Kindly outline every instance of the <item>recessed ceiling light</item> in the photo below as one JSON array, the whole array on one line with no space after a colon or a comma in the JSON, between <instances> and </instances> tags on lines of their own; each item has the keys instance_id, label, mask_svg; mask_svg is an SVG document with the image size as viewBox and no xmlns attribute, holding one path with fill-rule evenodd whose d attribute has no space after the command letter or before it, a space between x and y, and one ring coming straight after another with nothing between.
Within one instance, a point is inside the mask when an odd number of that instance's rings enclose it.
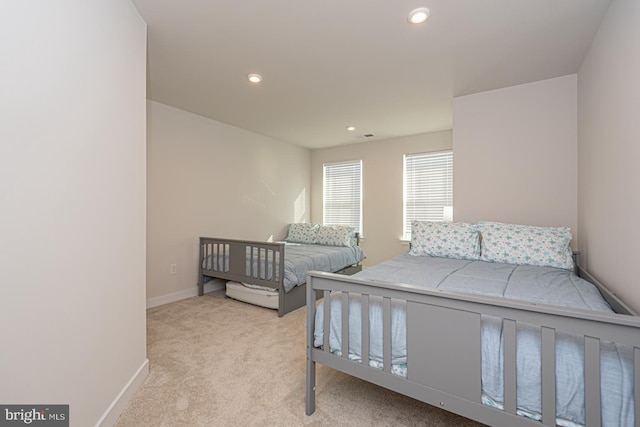
<instances>
[{"instance_id":1,"label":"recessed ceiling light","mask_svg":"<svg viewBox=\"0 0 640 427\"><path fill-rule=\"evenodd\" d=\"M408 21L413 24L419 24L424 22L429 18L430 14L430 10L426 8L418 8L411 11L408 16Z\"/></svg>"},{"instance_id":2,"label":"recessed ceiling light","mask_svg":"<svg viewBox=\"0 0 640 427\"><path fill-rule=\"evenodd\" d=\"M252 73L250 74L248 74L247 79L252 83L260 83L262 80L262 76L258 74Z\"/></svg>"},{"instance_id":3,"label":"recessed ceiling light","mask_svg":"<svg viewBox=\"0 0 640 427\"><path fill-rule=\"evenodd\" d=\"M345 128L349 131L355 131L356 127L355 129L355 126L350 125L352 126L348 126Z\"/></svg>"}]
</instances>

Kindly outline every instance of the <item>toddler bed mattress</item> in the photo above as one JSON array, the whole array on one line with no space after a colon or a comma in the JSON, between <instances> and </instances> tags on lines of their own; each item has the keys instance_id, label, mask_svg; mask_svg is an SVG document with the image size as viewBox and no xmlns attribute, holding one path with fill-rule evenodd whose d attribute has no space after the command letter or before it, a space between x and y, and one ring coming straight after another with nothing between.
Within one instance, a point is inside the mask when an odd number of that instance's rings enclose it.
<instances>
[{"instance_id":1,"label":"toddler bed mattress","mask_svg":"<svg viewBox=\"0 0 640 427\"><path fill-rule=\"evenodd\" d=\"M226 295L231 298L252 304L272 309L279 309L279 298L277 290L262 288L262 289L253 287L238 282L228 281L226 284Z\"/></svg>"},{"instance_id":2,"label":"toddler bed mattress","mask_svg":"<svg viewBox=\"0 0 640 427\"><path fill-rule=\"evenodd\" d=\"M403 283L440 289L486 295L595 311L613 312L594 286L567 270L557 268L472 261L405 254L354 275L358 279ZM602 421L604 426L633 425L633 401L632 350L612 343L602 343ZM556 351L557 413L559 425L584 425L584 386L583 381L584 357L582 340L559 331ZM540 329L520 322L517 329L518 362L517 381L517 399L519 412L537 420L541 412ZM482 366L483 402L500 407L504 400L502 369L502 319L482 316ZM406 357L406 315L404 302L392 300L392 372L405 376L410 363ZM372 298L370 308L370 365L380 367L383 361L381 303ZM350 297L349 357L358 360L361 353L361 318L359 297ZM330 348L337 353L341 347L341 302L338 291L331 295L331 317ZM317 309L313 345L321 347L323 339L323 309Z\"/></svg>"}]
</instances>

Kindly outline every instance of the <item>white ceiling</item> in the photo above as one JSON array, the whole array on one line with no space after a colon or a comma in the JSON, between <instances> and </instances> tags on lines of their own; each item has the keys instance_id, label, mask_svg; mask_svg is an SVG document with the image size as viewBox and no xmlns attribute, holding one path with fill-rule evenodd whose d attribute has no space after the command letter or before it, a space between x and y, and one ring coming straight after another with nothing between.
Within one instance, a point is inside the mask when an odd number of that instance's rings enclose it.
<instances>
[{"instance_id":1,"label":"white ceiling","mask_svg":"<svg viewBox=\"0 0 640 427\"><path fill-rule=\"evenodd\" d=\"M194 113L280 140L312 149L442 130L452 128L452 97L576 73L611 0L183 0L133 0L148 25L148 98ZM425 24L409 25L407 14L416 7L429 7L432 16ZM247 83L246 75L253 72L261 74L265 80L258 85ZM356 132L347 132L346 125L356 125ZM362 134L373 133L376 137L364 139Z\"/></svg>"}]
</instances>

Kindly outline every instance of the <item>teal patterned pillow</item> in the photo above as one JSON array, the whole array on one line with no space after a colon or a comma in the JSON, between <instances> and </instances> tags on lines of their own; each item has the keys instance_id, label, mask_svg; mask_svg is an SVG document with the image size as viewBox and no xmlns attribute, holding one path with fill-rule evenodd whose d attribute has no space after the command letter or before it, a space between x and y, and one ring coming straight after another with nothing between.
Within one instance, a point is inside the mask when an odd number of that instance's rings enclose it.
<instances>
[{"instance_id":1,"label":"teal patterned pillow","mask_svg":"<svg viewBox=\"0 0 640 427\"><path fill-rule=\"evenodd\" d=\"M409 253L416 256L429 256L462 259L477 260L480 256L480 250L479 233L476 227L470 224L458 222L437 222L421 221L413 220L412 227L411 249Z\"/></svg>"},{"instance_id":2,"label":"teal patterned pillow","mask_svg":"<svg viewBox=\"0 0 640 427\"><path fill-rule=\"evenodd\" d=\"M569 270L573 270L573 259L570 244L572 237L570 227L543 227L487 222L479 222L478 227L482 236L482 255L480 259L491 262L495 262L555 267Z\"/></svg>"},{"instance_id":3,"label":"teal patterned pillow","mask_svg":"<svg viewBox=\"0 0 640 427\"><path fill-rule=\"evenodd\" d=\"M342 226L337 226L323 225L319 227L315 243L320 245L339 246L353 246L355 239L355 232L352 227Z\"/></svg>"},{"instance_id":4,"label":"teal patterned pillow","mask_svg":"<svg viewBox=\"0 0 640 427\"><path fill-rule=\"evenodd\" d=\"M289 225L288 234L286 240L287 242L309 244L315 244L318 232L319 226L318 224L302 223L293 223Z\"/></svg>"}]
</instances>

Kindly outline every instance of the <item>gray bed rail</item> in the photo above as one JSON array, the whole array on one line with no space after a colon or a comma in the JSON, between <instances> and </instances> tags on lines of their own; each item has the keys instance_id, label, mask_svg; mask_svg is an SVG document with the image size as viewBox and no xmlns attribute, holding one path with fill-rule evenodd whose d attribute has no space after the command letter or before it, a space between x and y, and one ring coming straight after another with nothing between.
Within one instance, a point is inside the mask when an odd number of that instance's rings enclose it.
<instances>
[{"instance_id":1,"label":"gray bed rail","mask_svg":"<svg viewBox=\"0 0 640 427\"><path fill-rule=\"evenodd\" d=\"M535 426L541 423L516 414L516 323L523 322L540 326L542 339L542 425L556 426L556 406L555 360L556 330L584 337L586 426L601 426L600 363L600 341L610 341L633 348L634 390L640 390L640 318L633 316L596 312L461 293L436 290L410 285L360 280L328 273L311 272L307 280L307 327L306 414L311 415L315 410L316 362L479 422L496 426ZM481 375L481 315L488 315L503 318L504 350L504 410L482 404ZM374 296L383 297L383 370L349 359L348 301L351 293L362 295L362 360L369 360L369 299ZM324 345L319 348L314 347L315 299L310 297L312 292L322 292L327 302L332 291L342 291L342 356L329 352L329 333L324 333ZM391 373L391 298L406 301L407 313L407 378ZM330 304L324 303L324 331L330 331ZM635 420L640 420L640 393L635 392Z\"/></svg>"},{"instance_id":2,"label":"gray bed rail","mask_svg":"<svg viewBox=\"0 0 640 427\"><path fill-rule=\"evenodd\" d=\"M576 267L576 274L580 277L588 281L596 286L602 296L616 313L622 314L626 314L634 316L638 316L638 314L630 307L622 301L619 297L600 282L592 275L580 267Z\"/></svg>"}]
</instances>

